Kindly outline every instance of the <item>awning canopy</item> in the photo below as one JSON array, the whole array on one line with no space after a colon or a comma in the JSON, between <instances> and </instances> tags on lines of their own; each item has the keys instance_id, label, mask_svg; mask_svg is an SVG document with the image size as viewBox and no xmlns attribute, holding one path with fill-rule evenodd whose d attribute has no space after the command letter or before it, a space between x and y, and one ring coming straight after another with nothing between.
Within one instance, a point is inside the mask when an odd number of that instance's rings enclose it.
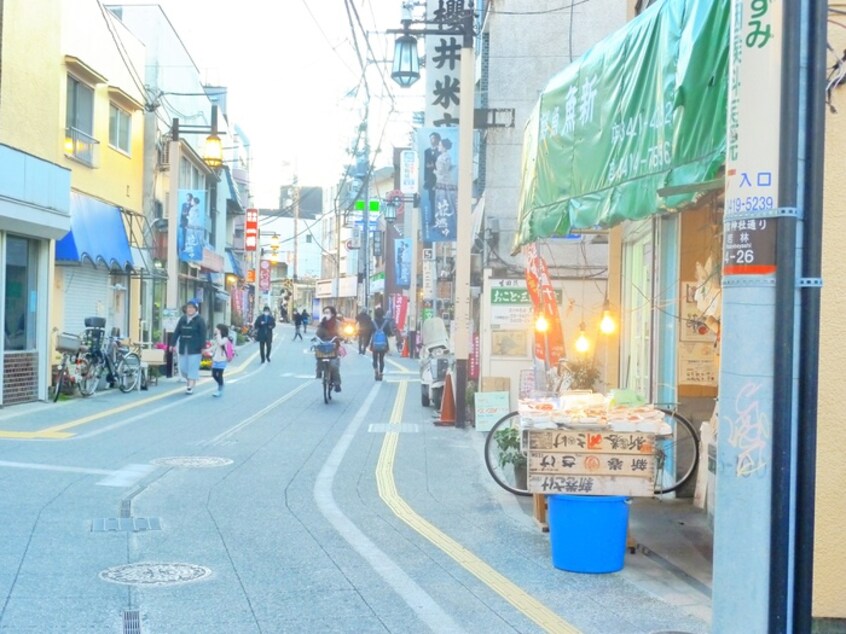
<instances>
[{"instance_id":1,"label":"awning canopy","mask_svg":"<svg viewBox=\"0 0 846 634\"><path fill-rule=\"evenodd\" d=\"M226 257L224 261L224 273L229 274L234 274L240 278L244 277L243 271L239 259L230 249L226 249Z\"/></svg>"},{"instance_id":2,"label":"awning canopy","mask_svg":"<svg viewBox=\"0 0 846 634\"><path fill-rule=\"evenodd\" d=\"M87 259L94 264L103 263L109 268L119 268L126 271L133 270L133 261L120 209L116 207L76 192L71 192L70 208L71 212L71 230L60 240L56 242L55 253L57 262L81 262Z\"/></svg>"},{"instance_id":3,"label":"awning canopy","mask_svg":"<svg viewBox=\"0 0 846 634\"><path fill-rule=\"evenodd\" d=\"M713 180L723 165L726 143L726 111L730 5L728 0L664 0L653 5L624 28L603 40L549 82L529 119L524 136L519 222L513 250L544 237L567 235L571 228L608 227L627 219L637 220L659 212L674 210L696 199L702 193L694 187L677 188ZM657 190L673 193L664 199Z\"/></svg>"},{"instance_id":4,"label":"awning canopy","mask_svg":"<svg viewBox=\"0 0 846 634\"><path fill-rule=\"evenodd\" d=\"M228 199L232 204L227 206L233 208L234 210L242 212L244 211L243 206L240 200L240 196L231 174L230 170L227 168L222 171L224 171L229 191L229 195Z\"/></svg>"}]
</instances>

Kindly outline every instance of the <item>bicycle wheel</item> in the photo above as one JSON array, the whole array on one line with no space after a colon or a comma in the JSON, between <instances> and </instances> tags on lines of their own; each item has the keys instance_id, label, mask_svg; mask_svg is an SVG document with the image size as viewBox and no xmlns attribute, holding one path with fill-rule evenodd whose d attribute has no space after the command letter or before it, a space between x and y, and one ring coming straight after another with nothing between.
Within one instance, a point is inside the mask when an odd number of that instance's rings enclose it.
<instances>
[{"instance_id":1,"label":"bicycle wheel","mask_svg":"<svg viewBox=\"0 0 846 634\"><path fill-rule=\"evenodd\" d=\"M141 364L140 359L136 353L127 353L118 364L116 372L117 372L118 385L120 390L125 393L133 391L137 388L141 378Z\"/></svg>"},{"instance_id":2,"label":"bicycle wheel","mask_svg":"<svg viewBox=\"0 0 846 634\"><path fill-rule=\"evenodd\" d=\"M93 395L96 390L99 383L102 366L99 362L86 357L77 359L77 369L79 380L79 384L80 393L85 397Z\"/></svg>"},{"instance_id":3,"label":"bicycle wheel","mask_svg":"<svg viewBox=\"0 0 846 634\"><path fill-rule=\"evenodd\" d=\"M655 485L654 489L656 494L663 494L675 491L687 483L696 471L699 461L699 438L693 426L688 419L677 412L663 408L659 408L665 415L665 420L673 428L673 435L664 438L656 437Z\"/></svg>"},{"instance_id":4,"label":"bicycle wheel","mask_svg":"<svg viewBox=\"0 0 846 634\"><path fill-rule=\"evenodd\" d=\"M67 355L64 355L53 387L54 391L53 397L53 401L56 402L63 390L65 385L69 382L68 367L68 359Z\"/></svg>"},{"instance_id":5,"label":"bicycle wheel","mask_svg":"<svg viewBox=\"0 0 846 634\"><path fill-rule=\"evenodd\" d=\"M328 403L332 397L331 395L333 386L331 380L331 371L327 365L323 370L323 391L324 403Z\"/></svg>"},{"instance_id":6,"label":"bicycle wheel","mask_svg":"<svg viewBox=\"0 0 846 634\"><path fill-rule=\"evenodd\" d=\"M527 496L532 494L528 491L527 478L527 467L526 456L521 446L521 431L519 413L515 411L506 415L496 422L488 433L485 443L484 452L484 460L488 471L493 478L502 488L517 495Z\"/></svg>"}]
</instances>

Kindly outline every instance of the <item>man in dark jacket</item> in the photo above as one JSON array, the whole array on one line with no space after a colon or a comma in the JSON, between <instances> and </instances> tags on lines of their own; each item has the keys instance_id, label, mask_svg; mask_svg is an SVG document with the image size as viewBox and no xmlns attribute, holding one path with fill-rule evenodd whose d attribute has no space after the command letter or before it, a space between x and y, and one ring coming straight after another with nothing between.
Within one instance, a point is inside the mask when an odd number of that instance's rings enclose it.
<instances>
[{"instance_id":1,"label":"man in dark jacket","mask_svg":"<svg viewBox=\"0 0 846 634\"><path fill-rule=\"evenodd\" d=\"M369 343L373 327L372 319L366 310L362 309L356 318L358 333L358 342L359 354L362 355L366 354L368 342Z\"/></svg>"},{"instance_id":2,"label":"man in dark jacket","mask_svg":"<svg viewBox=\"0 0 846 634\"><path fill-rule=\"evenodd\" d=\"M170 341L171 351L178 346L180 374L187 380L186 394L192 394L194 386L199 377L199 370L202 352L205 347L207 335L207 328L203 319L199 314L199 302L195 299L191 299L185 304L183 316L179 320Z\"/></svg>"},{"instance_id":3,"label":"man in dark jacket","mask_svg":"<svg viewBox=\"0 0 846 634\"><path fill-rule=\"evenodd\" d=\"M262 313L255 321L254 326L256 334L256 338L259 344L261 363L271 362L271 353L273 333L276 323L269 306L265 305Z\"/></svg>"}]
</instances>

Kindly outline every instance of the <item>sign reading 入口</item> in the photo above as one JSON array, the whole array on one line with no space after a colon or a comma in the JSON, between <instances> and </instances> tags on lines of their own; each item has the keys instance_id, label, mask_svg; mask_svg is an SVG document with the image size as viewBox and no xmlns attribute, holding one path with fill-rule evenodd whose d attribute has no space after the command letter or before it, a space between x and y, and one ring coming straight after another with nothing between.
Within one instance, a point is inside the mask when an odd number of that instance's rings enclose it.
<instances>
[{"instance_id":1,"label":"sign reading \u5165\u53e3","mask_svg":"<svg viewBox=\"0 0 846 634\"><path fill-rule=\"evenodd\" d=\"M637 432L548 430L528 429L528 487L531 492L542 494L559 494L652 496L654 491L655 461L654 457L655 445L654 434Z\"/></svg>"}]
</instances>

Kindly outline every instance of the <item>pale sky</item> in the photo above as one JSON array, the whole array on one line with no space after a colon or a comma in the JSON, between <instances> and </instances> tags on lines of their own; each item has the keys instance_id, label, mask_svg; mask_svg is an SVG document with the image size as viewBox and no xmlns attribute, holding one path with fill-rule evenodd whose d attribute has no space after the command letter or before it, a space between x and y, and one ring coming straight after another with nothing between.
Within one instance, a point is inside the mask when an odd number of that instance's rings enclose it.
<instances>
[{"instance_id":1,"label":"pale sky","mask_svg":"<svg viewBox=\"0 0 846 634\"><path fill-rule=\"evenodd\" d=\"M347 96L359 83L362 74L352 41L352 33L344 0L159 0L125 0L124 4L160 4L200 70L203 82L229 88L228 105L230 119L239 125L251 141L253 194L258 207L276 207L280 185L288 183L295 169L302 185L328 185L338 182L346 156L343 149L350 147L363 114L364 92L362 88L358 96ZM376 146L390 106L389 90L402 114L394 114L377 165L389 164L393 144L404 145L403 133L409 129L410 111L423 107L390 80L390 63L379 63L388 85L387 90L377 72L377 64L369 64L371 145ZM394 36L380 35L374 32L400 27L401 0L352 0L369 37L372 53L368 52L360 28L356 28L363 57L390 62Z\"/></svg>"}]
</instances>

